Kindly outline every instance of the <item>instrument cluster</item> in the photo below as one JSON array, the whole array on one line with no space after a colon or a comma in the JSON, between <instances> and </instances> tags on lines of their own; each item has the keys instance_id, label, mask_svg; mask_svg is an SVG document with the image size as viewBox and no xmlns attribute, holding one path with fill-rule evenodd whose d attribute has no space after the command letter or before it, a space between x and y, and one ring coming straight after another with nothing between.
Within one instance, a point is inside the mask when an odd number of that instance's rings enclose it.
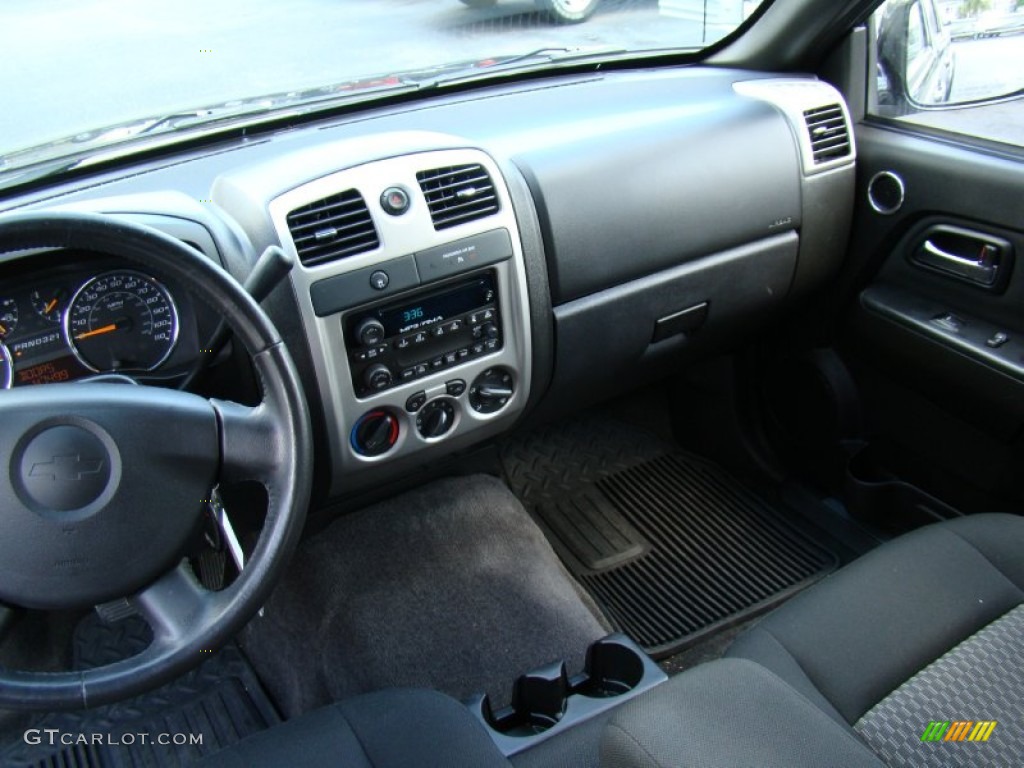
<instances>
[{"instance_id":1,"label":"instrument cluster","mask_svg":"<svg viewBox=\"0 0 1024 768\"><path fill-rule=\"evenodd\" d=\"M185 371L198 354L195 326L187 299L157 278L142 271L106 261L85 258L86 264L64 265L34 270L0 282L0 387L69 381L97 374L122 374L138 379L171 378ZM183 349L183 335L189 341Z\"/></svg>"}]
</instances>

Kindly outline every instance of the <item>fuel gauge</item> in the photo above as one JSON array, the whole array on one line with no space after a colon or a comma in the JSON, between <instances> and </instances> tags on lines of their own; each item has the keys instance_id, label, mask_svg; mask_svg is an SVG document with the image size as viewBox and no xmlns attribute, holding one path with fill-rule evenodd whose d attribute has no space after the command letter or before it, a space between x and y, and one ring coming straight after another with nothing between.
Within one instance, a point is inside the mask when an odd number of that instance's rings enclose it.
<instances>
[{"instance_id":1,"label":"fuel gauge","mask_svg":"<svg viewBox=\"0 0 1024 768\"><path fill-rule=\"evenodd\" d=\"M18 321L18 308L16 300L12 298L0 299L0 339L7 338L13 334L16 328Z\"/></svg>"},{"instance_id":2,"label":"fuel gauge","mask_svg":"<svg viewBox=\"0 0 1024 768\"><path fill-rule=\"evenodd\" d=\"M32 305L38 315L49 322L56 323L60 321L62 313L66 304L67 290L62 288L55 291L47 291L35 290L29 295Z\"/></svg>"}]
</instances>

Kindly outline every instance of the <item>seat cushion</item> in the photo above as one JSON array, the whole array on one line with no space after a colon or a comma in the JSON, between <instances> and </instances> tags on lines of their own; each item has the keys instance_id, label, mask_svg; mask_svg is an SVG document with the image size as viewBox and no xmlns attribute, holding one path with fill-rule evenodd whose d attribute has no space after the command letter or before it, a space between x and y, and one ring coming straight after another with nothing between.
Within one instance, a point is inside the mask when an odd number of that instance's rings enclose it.
<instances>
[{"instance_id":1,"label":"seat cushion","mask_svg":"<svg viewBox=\"0 0 1024 768\"><path fill-rule=\"evenodd\" d=\"M981 629L1024 602L1024 518L1010 515L977 515L925 527L883 545L788 602L738 638L726 655L753 660L776 673L840 723L851 726L902 683Z\"/></svg>"},{"instance_id":2,"label":"seat cushion","mask_svg":"<svg viewBox=\"0 0 1024 768\"><path fill-rule=\"evenodd\" d=\"M624 707L607 728L602 744L603 766L832 765L1024 765L1024 530L1024 518L1007 515L982 515L936 524L889 542L799 595L739 637L722 660L690 670Z\"/></svg>"},{"instance_id":3,"label":"seat cushion","mask_svg":"<svg viewBox=\"0 0 1024 768\"><path fill-rule=\"evenodd\" d=\"M503 757L482 726L463 704L438 692L412 689L393 689L356 697L312 711L269 730L261 732L210 756L198 764L204 768L316 767L330 765L358 768L417 766L424 768L449 768L463 765L470 766L510 768L511 764Z\"/></svg>"},{"instance_id":4,"label":"seat cushion","mask_svg":"<svg viewBox=\"0 0 1024 768\"><path fill-rule=\"evenodd\" d=\"M855 725L856 731L888 765L921 768L966 764L973 766L1007 766L1024 764L1024 606L1018 606L962 643L916 674L868 711ZM964 741L986 742L982 744L963 744Z\"/></svg>"},{"instance_id":5,"label":"seat cushion","mask_svg":"<svg viewBox=\"0 0 1024 768\"><path fill-rule=\"evenodd\" d=\"M819 768L823 766L882 768L882 762L857 738L771 672L752 662L738 659L725 659L701 665L672 679L621 707L607 726L601 744L601 765L606 768L704 768L712 766L758 766L762 768Z\"/></svg>"}]
</instances>

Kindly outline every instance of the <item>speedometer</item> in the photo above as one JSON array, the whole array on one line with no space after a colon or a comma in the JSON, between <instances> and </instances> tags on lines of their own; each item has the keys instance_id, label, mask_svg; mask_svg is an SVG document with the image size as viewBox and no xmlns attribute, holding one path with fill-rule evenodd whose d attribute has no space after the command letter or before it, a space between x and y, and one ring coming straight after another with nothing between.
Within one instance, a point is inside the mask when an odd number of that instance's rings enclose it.
<instances>
[{"instance_id":1,"label":"speedometer","mask_svg":"<svg viewBox=\"0 0 1024 768\"><path fill-rule=\"evenodd\" d=\"M65 333L72 350L82 364L96 372L124 371L151 371L161 365L170 355L177 340L178 316L173 300L165 287L152 277L133 271L114 271L94 277L82 286L71 300L64 321Z\"/></svg>"}]
</instances>

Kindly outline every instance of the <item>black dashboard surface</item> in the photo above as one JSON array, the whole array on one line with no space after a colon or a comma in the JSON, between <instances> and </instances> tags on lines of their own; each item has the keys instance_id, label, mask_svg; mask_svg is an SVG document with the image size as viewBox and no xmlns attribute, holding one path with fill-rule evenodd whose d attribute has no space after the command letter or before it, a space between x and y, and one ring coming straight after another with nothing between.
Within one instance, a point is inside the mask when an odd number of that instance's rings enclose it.
<instances>
[{"instance_id":1,"label":"black dashboard surface","mask_svg":"<svg viewBox=\"0 0 1024 768\"><path fill-rule=\"evenodd\" d=\"M532 406L558 407L557 399L582 402L578 395L592 384L603 394L632 380L622 371L658 372L690 344L688 335L652 338L652 330L665 318L701 305L706 328L696 349L712 350L735 340L783 302L802 271L823 280L828 269L807 267L821 259L797 237L802 229L828 233L819 242L843 240L843 216L829 223L832 210L846 210L853 179L853 154L838 175L811 170L821 182L809 187L803 119L773 100L744 93L737 83L785 83L790 92L821 85L817 98L841 101L837 93L814 79L707 67L675 67L556 77L484 87L268 129L157 155L113 157L104 170L0 201L0 209L58 207L152 218L162 229L192 228L179 236L198 242L241 281L267 246L291 246L269 212L274 202L319 179L388 159L440 151L483 150L501 170L512 194L530 292L527 310L532 337ZM263 303L285 337L303 374L316 428L324 435L339 428L327 417L325 390L351 378L331 373L327 382L309 320L301 319L309 295L280 287ZM587 358L577 340L602 338L618 340L605 351L616 359ZM364 466L366 483L406 468ZM372 178L366 197L374 201L391 180ZM805 220L811 191L819 220ZM643 299L646 281L660 298L654 304ZM201 336L177 346L196 354ZM334 438L334 450L347 450L347 441ZM398 256L385 238L380 252ZM451 239L474 233L455 229Z\"/></svg>"}]
</instances>

